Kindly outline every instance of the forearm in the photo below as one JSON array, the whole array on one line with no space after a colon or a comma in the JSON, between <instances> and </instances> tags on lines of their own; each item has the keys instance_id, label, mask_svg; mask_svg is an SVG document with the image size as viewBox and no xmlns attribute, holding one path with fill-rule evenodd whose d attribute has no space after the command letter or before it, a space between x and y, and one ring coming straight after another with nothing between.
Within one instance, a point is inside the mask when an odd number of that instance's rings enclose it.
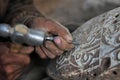
<instances>
[{"instance_id":1,"label":"forearm","mask_svg":"<svg viewBox=\"0 0 120 80\"><path fill-rule=\"evenodd\" d=\"M10 6L8 10L7 19L6 19L8 23L13 24L20 23L28 25L26 24L34 18L39 17L43 17L43 15L34 7L33 2L32 0L13 0L15 1L11 2L9 6Z\"/></svg>"}]
</instances>

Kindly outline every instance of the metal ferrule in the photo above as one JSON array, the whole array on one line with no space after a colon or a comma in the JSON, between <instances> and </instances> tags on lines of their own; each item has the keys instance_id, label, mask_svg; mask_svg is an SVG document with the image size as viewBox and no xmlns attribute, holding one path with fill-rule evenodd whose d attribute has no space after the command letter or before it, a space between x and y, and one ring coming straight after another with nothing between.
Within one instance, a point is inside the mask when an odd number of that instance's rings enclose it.
<instances>
[{"instance_id":1,"label":"metal ferrule","mask_svg":"<svg viewBox=\"0 0 120 80\"><path fill-rule=\"evenodd\" d=\"M45 36L44 32L39 30L29 29L24 25L18 24L20 25L16 25L14 28L13 32L11 36L12 41L17 43L31 45L31 46L35 46L42 45L44 41L45 37Z\"/></svg>"},{"instance_id":2,"label":"metal ferrule","mask_svg":"<svg viewBox=\"0 0 120 80\"><path fill-rule=\"evenodd\" d=\"M26 35L27 38L26 43L30 45L33 45L38 46L43 44L45 39L45 35L43 31L36 30L30 29L29 32L30 33Z\"/></svg>"}]
</instances>

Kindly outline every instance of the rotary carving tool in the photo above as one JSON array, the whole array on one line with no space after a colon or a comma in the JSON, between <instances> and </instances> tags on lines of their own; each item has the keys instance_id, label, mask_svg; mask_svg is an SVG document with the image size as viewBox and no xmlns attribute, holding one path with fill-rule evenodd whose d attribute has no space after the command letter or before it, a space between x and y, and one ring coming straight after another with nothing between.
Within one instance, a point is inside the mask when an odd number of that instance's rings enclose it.
<instances>
[{"instance_id":1,"label":"rotary carving tool","mask_svg":"<svg viewBox=\"0 0 120 80\"><path fill-rule=\"evenodd\" d=\"M13 27L9 26L11 25L4 24L0 24L0 36L5 38L10 37L11 41L16 42L14 43L25 44L33 46L37 46L41 45L47 40L53 41L54 39L54 37L46 36L46 34L42 31L33 29L29 29L29 28L22 24L18 24Z\"/></svg>"}]
</instances>

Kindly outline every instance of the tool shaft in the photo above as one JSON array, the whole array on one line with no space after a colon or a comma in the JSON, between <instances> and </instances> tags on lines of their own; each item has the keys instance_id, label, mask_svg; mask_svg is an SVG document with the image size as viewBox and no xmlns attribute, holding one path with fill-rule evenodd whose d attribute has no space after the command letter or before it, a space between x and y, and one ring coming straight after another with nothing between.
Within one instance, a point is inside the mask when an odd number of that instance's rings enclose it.
<instances>
[{"instance_id":1,"label":"tool shaft","mask_svg":"<svg viewBox=\"0 0 120 80\"><path fill-rule=\"evenodd\" d=\"M43 44L45 40L50 40L51 41L55 39L52 37L46 36L44 32L39 30L31 29L27 28L25 25L19 24L15 25L13 28L6 24L0 24L0 36L3 37L10 37L10 38L13 42L21 44L25 44L33 46L38 46Z\"/></svg>"}]
</instances>

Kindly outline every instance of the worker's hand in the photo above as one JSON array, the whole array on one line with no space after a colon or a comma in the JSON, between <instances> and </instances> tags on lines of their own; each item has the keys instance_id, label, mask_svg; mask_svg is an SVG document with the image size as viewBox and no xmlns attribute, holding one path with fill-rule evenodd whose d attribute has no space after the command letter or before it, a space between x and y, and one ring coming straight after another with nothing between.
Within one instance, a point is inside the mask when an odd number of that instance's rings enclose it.
<instances>
[{"instance_id":1,"label":"worker's hand","mask_svg":"<svg viewBox=\"0 0 120 80\"><path fill-rule=\"evenodd\" d=\"M3 42L4 43L0 42L0 50L1 48L0 53L0 80L15 80L23 71L26 66L30 63L30 59L28 53L32 53L30 52L34 49L31 47L23 47L20 45L15 44L6 42L7 43ZM1 75L2 73L2 77Z\"/></svg>"},{"instance_id":2,"label":"worker's hand","mask_svg":"<svg viewBox=\"0 0 120 80\"><path fill-rule=\"evenodd\" d=\"M36 47L36 51L40 56L42 58L47 58L47 57L51 58L55 58L55 57L60 55L65 51L67 51L73 48L74 46L72 43L73 38L72 37L67 28L66 28L62 25L55 21L49 19L41 18L37 18L33 19L31 23L30 22L29 26L35 29L39 29L43 31L47 34L53 36L58 36L56 37L55 37L54 41L46 41L44 44L44 45Z\"/></svg>"}]
</instances>

